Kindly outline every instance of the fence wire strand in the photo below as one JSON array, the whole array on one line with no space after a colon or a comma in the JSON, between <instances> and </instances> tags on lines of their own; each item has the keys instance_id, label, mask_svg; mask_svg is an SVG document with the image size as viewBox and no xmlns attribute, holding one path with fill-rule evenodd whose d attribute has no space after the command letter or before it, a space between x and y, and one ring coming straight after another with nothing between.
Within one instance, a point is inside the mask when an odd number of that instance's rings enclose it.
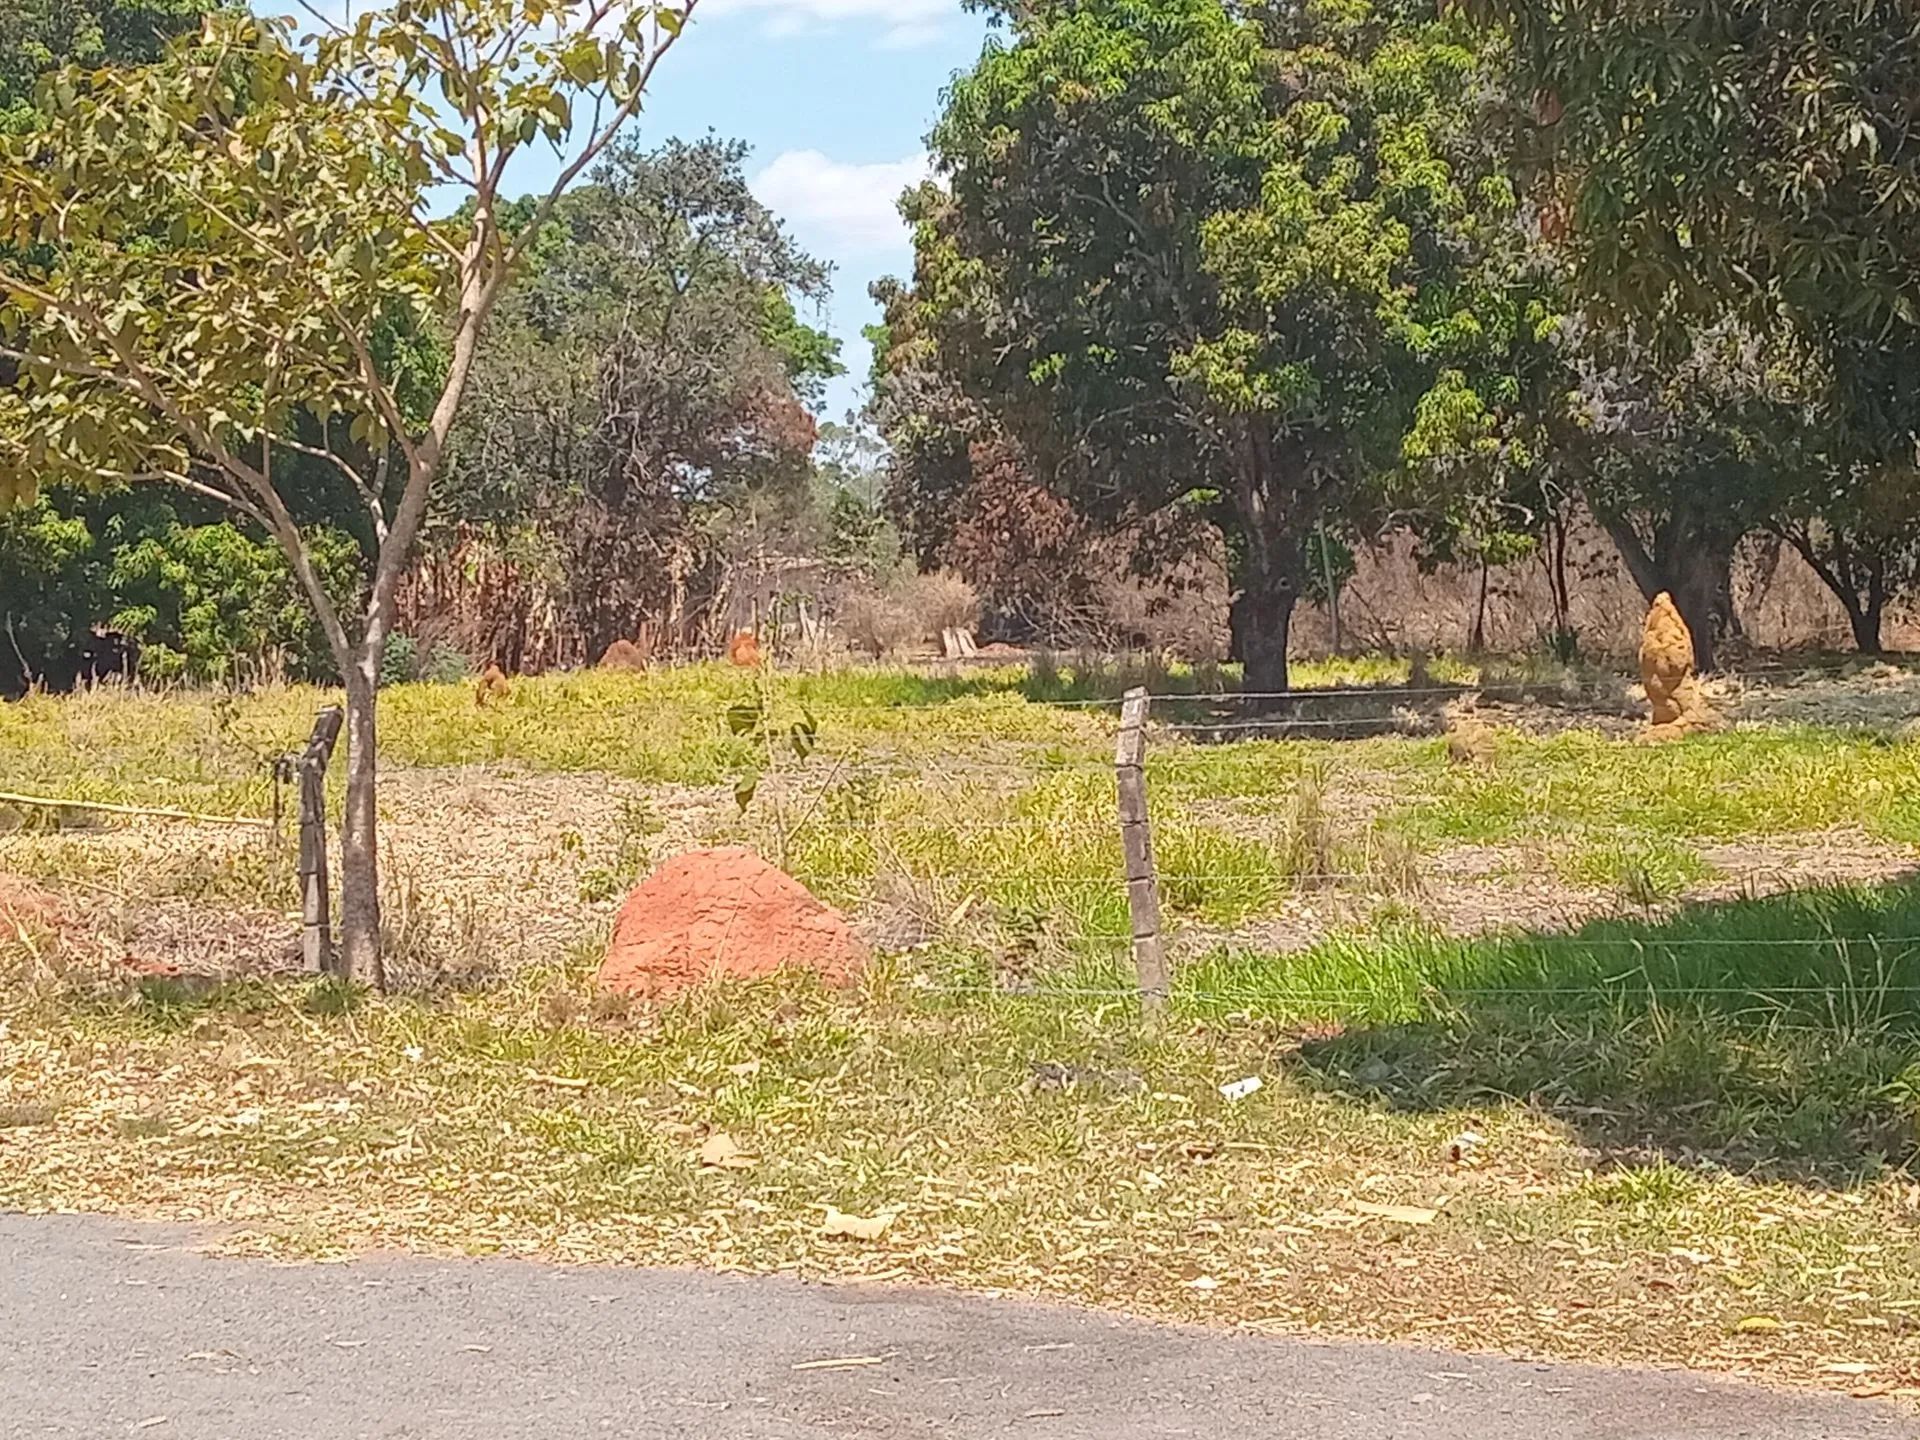
<instances>
[{"instance_id":1,"label":"fence wire strand","mask_svg":"<svg viewBox=\"0 0 1920 1440\"><path fill-rule=\"evenodd\" d=\"M1156 696L1145 757L1160 851L1176 862L1156 875L1175 959L1172 997L1183 1005L1339 1014L1492 1001L1560 1006L1584 998L1598 1005L1701 1002L1777 1027L1814 1014L1818 1031L1887 1012L1920 1017L1920 904L1875 930L1870 914L1840 908L1829 924L1816 903L1794 913L1787 933L1663 933L1668 925L1732 928L1765 921L1689 907L1794 896L1848 879L1844 865L1823 876L1816 853L1719 869L1637 889L1626 872L1581 878L1570 849L1623 836L1537 829L1519 816L1510 838L1468 847L1512 850L1515 864L1469 865L1382 828L1382 812L1343 816L1338 805L1303 823L1298 768L1279 771L1262 794L1218 797L1263 802L1262 817L1204 812L1204 772L1167 787L1168 772L1204 757L1264 759L1270 752L1238 743L1298 735L1358 738L1372 731L1416 733L1408 702L1476 695L1579 704L1584 697L1547 681L1409 687L1342 686L1277 694L1230 692ZM912 912L921 966L910 987L929 996L1033 1002L1140 1002L1139 988L1077 975L1083 966L1124 966L1138 927L1115 925L1129 905L1113 799L1112 715L1087 737L1021 735L983 712L983 752L926 760L855 753L837 762L834 785L851 798L851 814L835 794L817 802L795 836L798 877L861 917ZM1192 716L1192 706L1281 700L1303 710L1320 701L1377 701L1402 713ZM1241 871L1178 863L1216 841L1265 850ZM1038 784L1063 775L1103 782L1023 813L995 814L1043 797L1003 782ZM1312 980L1324 964L1363 976L1370 951L1381 956L1377 983ZM1033 703L1038 710L1113 711L1122 702L1106 697ZM944 710L940 734L964 744L974 722ZM898 803L928 807L925 817L860 813ZM1477 956L1493 967L1522 967L1518 978L1470 974ZM1785 666L1730 677L1733 683L1809 671ZM903 771L925 776L916 795L900 798ZM1046 874L1018 863L1027 854L1070 873ZM1323 823L1338 833L1302 840L1300 824ZM1003 973L996 981L965 978L978 964ZM1690 836L1624 836L1656 845ZM1882 883L1894 872L1854 877L1862 884ZM1743 956L1763 973L1740 976ZM1312 863L1334 848L1331 869Z\"/></svg>"}]
</instances>

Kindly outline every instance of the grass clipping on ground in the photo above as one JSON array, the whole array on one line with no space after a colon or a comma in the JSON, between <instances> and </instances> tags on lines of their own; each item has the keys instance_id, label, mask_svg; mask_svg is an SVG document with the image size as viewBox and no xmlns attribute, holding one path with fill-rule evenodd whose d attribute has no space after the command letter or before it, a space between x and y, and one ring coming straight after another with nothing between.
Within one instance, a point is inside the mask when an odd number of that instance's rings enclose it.
<instances>
[{"instance_id":1,"label":"grass clipping on ground","mask_svg":"<svg viewBox=\"0 0 1920 1440\"><path fill-rule=\"evenodd\" d=\"M485 995L377 1001L330 985L245 983L198 995L161 981L126 992L55 987L19 944L0 1011L0 1204L29 1210L74 1209L218 1224L229 1251L321 1259L377 1246L588 1263L687 1264L842 1281L927 1281L1286 1334L1361 1336L1572 1359L1685 1364L1914 1401L1920 1383L1920 1187L1894 1173L1839 1189L1755 1179L1656 1157L1608 1171L1564 1123L1519 1103L1403 1111L1298 1070L1300 1036L1247 1020L1144 1028L1122 1003L1012 997L962 1002L917 988L913 974L884 966L856 996L776 982L702 992L659 1012L614 1013L591 999L585 968L529 973Z\"/></svg>"}]
</instances>

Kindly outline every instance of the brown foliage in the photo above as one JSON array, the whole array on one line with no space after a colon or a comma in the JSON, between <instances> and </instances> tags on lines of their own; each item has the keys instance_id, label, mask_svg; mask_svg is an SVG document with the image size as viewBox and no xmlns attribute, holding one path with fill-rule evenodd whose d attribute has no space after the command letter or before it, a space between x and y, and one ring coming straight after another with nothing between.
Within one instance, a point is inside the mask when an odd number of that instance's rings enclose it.
<instances>
[{"instance_id":1,"label":"brown foliage","mask_svg":"<svg viewBox=\"0 0 1920 1440\"><path fill-rule=\"evenodd\" d=\"M921 638L937 637L949 630L971 632L979 625L982 604L974 587L961 577L947 570L916 576L905 589L904 602L919 626Z\"/></svg>"},{"instance_id":2,"label":"brown foliage","mask_svg":"<svg viewBox=\"0 0 1920 1440\"><path fill-rule=\"evenodd\" d=\"M970 583L995 609L1035 617L1085 606L1093 580L1087 569L1089 527L1068 502L1034 482L1022 453L1008 442L975 443L968 451L972 477L959 503L957 522L942 554L947 565Z\"/></svg>"}]
</instances>

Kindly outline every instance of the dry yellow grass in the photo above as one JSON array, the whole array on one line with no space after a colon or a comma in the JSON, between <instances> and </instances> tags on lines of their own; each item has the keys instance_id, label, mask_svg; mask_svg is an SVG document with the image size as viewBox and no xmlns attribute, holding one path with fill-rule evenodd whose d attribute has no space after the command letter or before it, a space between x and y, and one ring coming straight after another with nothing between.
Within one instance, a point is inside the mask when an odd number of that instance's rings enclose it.
<instances>
[{"instance_id":1,"label":"dry yellow grass","mask_svg":"<svg viewBox=\"0 0 1920 1440\"><path fill-rule=\"evenodd\" d=\"M208 996L151 984L134 1000L10 978L0 1063L0 1204L219 1223L231 1249L309 1259L376 1247L939 1282L1287 1333L1406 1338L1476 1350L1695 1366L1912 1400L1920 1391L1920 1187L1897 1173L1837 1191L1650 1158L1608 1169L1567 1122L1512 1102L1395 1113L1304 1070L1287 1035L1254 1023L1144 1030L1119 1005L1011 999L961 1002L924 989L925 976L890 966L854 998L776 984L702 993L665 1012L596 1019L582 971L526 973L512 988L432 1001L372 1001L327 987L246 985ZM874 1241L827 1233L827 1209L887 1224ZM1251 1074L1265 1085L1237 1102L1218 1087Z\"/></svg>"}]
</instances>

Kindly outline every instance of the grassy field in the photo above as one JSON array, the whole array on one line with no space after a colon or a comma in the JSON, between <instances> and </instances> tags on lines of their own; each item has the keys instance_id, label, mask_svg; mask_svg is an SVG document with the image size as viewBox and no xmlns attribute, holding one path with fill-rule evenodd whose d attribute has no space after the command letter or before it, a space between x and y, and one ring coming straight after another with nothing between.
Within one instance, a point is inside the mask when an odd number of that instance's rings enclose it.
<instances>
[{"instance_id":1,"label":"grassy field","mask_svg":"<svg viewBox=\"0 0 1920 1440\"><path fill-rule=\"evenodd\" d=\"M230 1223L230 1247L317 1256L378 1244L956 1283L1274 1330L1397 1337L1546 1355L1688 1363L1920 1402L1920 889L1920 744L1848 707L1847 678L1822 675L1738 704L1798 706L1827 686L1847 724L1756 723L1658 748L1626 738L1616 700L1562 685L1504 701L1493 678L1436 666L1439 680L1479 685L1492 754L1456 766L1422 696L1329 697L1285 739L1235 729L1239 713L1198 698L1164 703L1149 766L1177 971L1173 1018L1149 1027L1131 1002L1111 793L1111 705L1127 675L862 672L782 679L760 698L774 729L815 719L821 746L802 763L729 725L752 682L715 666L638 677L587 675L519 682L507 704L481 710L460 687L405 687L385 702L390 853L414 892L397 910L440 982L393 998L247 973L286 931L287 857L249 832L20 813L0 849L0 1059L0 1204L114 1210ZM795 981L718 989L645 1011L596 997L591 974L611 905L634 875L685 843L754 842L853 913L883 954L858 994L826 995ZM263 761L298 742L321 695L286 690L231 700L103 693L0 707L0 790L258 816L271 804ZM167 918L232 936L227 981L130 973ZM537 904L551 924L511 950L487 924ZM1308 675L1330 688L1404 680L1383 662ZM765 769L744 816L732 787ZM834 1235L828 1209L875 1223Z\"/></svg>"}]
</instances>

